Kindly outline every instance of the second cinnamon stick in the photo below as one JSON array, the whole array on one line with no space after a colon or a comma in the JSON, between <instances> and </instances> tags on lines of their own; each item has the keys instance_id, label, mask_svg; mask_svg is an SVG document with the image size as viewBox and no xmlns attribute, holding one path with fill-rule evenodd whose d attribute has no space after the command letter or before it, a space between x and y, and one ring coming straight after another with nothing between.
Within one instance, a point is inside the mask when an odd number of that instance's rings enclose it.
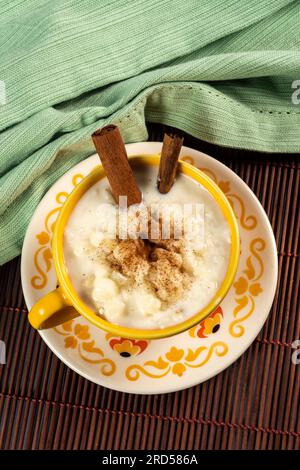
<instances>
[{"instance_id":1,"label":"second cinnamon stick","mask_svg":"<svg viewBox=\"0 0 300 470\"><path fill-rule=\"evenodd\" d=\"M177 135L173 134L169 134L165 133L164 137L161 155L157 184L159 192L164 194L169 192L174 182L176 176L178 161L179 156L183 141L183 139Z\"/></svg>"}]
</instances>

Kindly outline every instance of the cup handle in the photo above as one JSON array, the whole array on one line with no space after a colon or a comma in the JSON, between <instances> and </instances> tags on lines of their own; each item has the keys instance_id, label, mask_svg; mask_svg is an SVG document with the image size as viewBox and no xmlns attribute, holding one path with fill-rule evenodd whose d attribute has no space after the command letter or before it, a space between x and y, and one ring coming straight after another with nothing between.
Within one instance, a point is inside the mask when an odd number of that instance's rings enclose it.
<instances>
[{"instance_id":1,"label":"cup handle","mask_svg":"<svg viewBox=\"0 0 300 470\"><path fill-rule=\"evenodd\" d=\"M57 289L49 293L43 297L33 306L28 315L28 319L33 328L38 329L52 328L79 316L80 315L74 308L66 298L60 288L59 286Z\"/></svg>"}]
</instances>

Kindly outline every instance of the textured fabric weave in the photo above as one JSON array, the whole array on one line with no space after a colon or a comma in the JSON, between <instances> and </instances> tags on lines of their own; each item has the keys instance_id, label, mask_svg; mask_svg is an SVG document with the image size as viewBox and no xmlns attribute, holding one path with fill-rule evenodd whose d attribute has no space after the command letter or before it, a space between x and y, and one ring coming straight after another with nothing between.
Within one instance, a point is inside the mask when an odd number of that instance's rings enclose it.
<instances>
[{"instance_id":1,"label":"textured fabric weave","mask_svg":"<svg viewBox=\"0 0 300 470\"><path fill-rule=\"evenodd\" d=\"M0 264L19 254L27 225L36 206L47 189L73 165L94 152L90 136L95 129L109 122L118 123L126 142L147 140L146 120L175 126L197 137L220 145L274 152L294 152L300 150L300 107L292 103L292 82L300 78L300 1L270 0L79 0L0 0L0 80L5 83L6 103L0 100Z\"/></svg>"}]
</instances>

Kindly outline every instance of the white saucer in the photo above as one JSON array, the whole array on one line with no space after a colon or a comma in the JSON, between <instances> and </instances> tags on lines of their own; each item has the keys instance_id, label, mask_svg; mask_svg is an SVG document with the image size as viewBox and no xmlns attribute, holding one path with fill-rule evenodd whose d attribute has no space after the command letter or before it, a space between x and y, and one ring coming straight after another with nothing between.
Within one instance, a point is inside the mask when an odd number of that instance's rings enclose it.
<instances>
[{"instance_id":1,"label":"white saucer","mask_svg":"<svg viewBox=\"0 0 300 470\"><path fill-rule=\"evenodd\" d=\"M171 392L194 386L214 376L229 366L249 347L260 331L269 313L274 298L277 280L277 250L271 226L261 204L246 184L231 170L213 158L190 148L182 147L181 158L197 166L217 182L232 204L239 223L241 239L241 257L235 282L219 308L208 318L192 329L170 338L150 341L125 339L108 334L98 329L81 317L57 328L40 331L40 335L53 352L68 366L81 375L91 381L109 388L130 393L151 394ZM75 185L99 163L99 158L95 155L78 164L55 183L39 204L28 227L23 246L21 272L23 292L29 310L39 298L57 286L51 253L51 238L53 224L64 201ZM161 150L161 143L146 142L126 145L128 155L145 154L158 154Z\"/></svg>"}]
</instances>

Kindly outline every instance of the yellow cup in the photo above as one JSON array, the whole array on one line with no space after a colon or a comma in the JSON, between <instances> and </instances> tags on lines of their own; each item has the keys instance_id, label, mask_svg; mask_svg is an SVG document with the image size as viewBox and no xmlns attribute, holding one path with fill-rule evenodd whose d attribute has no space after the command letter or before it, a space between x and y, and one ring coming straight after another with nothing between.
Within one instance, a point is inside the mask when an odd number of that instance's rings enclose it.
<instances>
[{"instance_id":1,"label":"yellow cup","mask_svg":"<svg viewBox=\"0 0 300 470\"><path fill-rule=\"evenodd\" d=\"M65 322L80 315L84 316L90 322L101 329L119 336L140 339L156 339L175 335L190 328L204 319L218 306L228 291L234 279L238 264L240 252L240 242L237 221L233 211L225 195L215 183L205 174L193 166L183 161L179 161L178 171L189 176L208 190L219 206L228 223L231 239L230 255L226 274L220 288L207 306L183 322L161 329L137 329L124 327L111 323L99 316L83 302L77 293L70 280L65 262L63 245L64 231L70 215L77 203L88 189L105 176L104 169L100 166L95 169L74 189L65 202L56 221L52 241L52 251L59 287L42 298L34 305L28 315L29 321L34 328L39 329L51 327ZM145 165L159 165L159 156L135 156L130 158L130 166Z\"/></svg>"}]
</instances>

